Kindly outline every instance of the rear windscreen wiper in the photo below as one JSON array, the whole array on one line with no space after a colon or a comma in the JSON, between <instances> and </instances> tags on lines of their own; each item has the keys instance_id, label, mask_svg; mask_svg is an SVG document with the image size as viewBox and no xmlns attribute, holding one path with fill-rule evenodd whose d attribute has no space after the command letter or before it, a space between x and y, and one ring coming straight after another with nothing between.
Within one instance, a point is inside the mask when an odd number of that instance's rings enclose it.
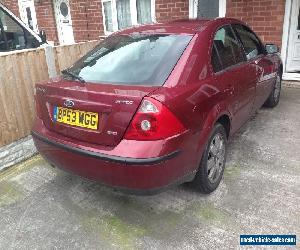
<instances>
[{"instance_id":1,"label":"rear windscreen wiper","mask_svg":"<svg viewBox=\"0 0 300 250\"><path fill-rule=\"evenodd\" d=\"M63 70L62 73L70 76L74 78L75 79L79 80L81 83L85 83L86 81L81 77L75 74L70 71L66 70Z\"/></svg>"}]
</instances>

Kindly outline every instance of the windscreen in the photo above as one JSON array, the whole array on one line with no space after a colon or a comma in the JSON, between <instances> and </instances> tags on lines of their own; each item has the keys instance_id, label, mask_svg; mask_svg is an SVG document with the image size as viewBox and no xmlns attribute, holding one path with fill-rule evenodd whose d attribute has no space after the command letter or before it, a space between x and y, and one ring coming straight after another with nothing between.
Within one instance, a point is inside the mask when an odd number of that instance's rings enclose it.
<instances>
[{"instance_id":1,"label":"windscreen","mask_svg":"<svg viewBox=\"0 0 300 250\"><path fill-rule=\"evenodd\" d=\"M163 85L166 80L190 41L192 37L188 35L145 35L139 34L137 35L118 35L110 37L105 40L70 68L69 71L82 78L85 82L100 83L106 83L128 85L152 85L159 86Z\"/></svg>"}]
</instances>

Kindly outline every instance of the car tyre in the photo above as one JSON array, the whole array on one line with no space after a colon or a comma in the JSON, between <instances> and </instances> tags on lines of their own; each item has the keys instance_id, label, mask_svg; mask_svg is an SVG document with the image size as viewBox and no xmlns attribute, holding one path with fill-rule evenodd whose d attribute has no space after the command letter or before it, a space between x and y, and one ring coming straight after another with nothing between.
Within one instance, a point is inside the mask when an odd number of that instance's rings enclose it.
<instances>
[{"instance_id":1,"label":"car tyre","mask_svg":"<svg viewBox=\"0 0 300 250\"><path fill-rule=\"evenodd\" d=\"M280 72L279 72L276 77L273 89L264 105L266 107L272 108L277 106L279 102L280 98L281 90L281 85L282 77Z\"/></svg>"},{"instance_id":2,"label":"car tyre","mask_svg":"<svg viewBox=\"0 0 300 250\"><path fill-rule=\"evenodd\" d=\"M202 193L208 194L214 191L218 187L223 176L225 166L227 149L227 135L225 129L221 124L217 123L214 127L211 133L207 144L202 157L199 168L196 174L195 178L192 183L193 187Z\"/></svg>"}]
</instances>

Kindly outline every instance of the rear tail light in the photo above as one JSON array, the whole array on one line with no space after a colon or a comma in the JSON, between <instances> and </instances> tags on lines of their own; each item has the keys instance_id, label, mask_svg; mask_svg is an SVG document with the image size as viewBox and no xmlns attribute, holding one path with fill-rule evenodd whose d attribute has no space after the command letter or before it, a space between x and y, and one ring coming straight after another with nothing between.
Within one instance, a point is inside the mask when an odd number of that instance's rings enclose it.
<instances>
[{"instance_id":1,"label":"rear tail light","mask_svg":"<svg viewBox=\"0 0 300 250\"><path fill-rule=\"evenodd\" d=\"M163 104L156 100L148 97L146 97L142 102L137 112L133 118L125 134L124 138L130 140L158 140L167 138L184 132L185 128L175 115L166 107Z\"/></svg>"}]
</instances>

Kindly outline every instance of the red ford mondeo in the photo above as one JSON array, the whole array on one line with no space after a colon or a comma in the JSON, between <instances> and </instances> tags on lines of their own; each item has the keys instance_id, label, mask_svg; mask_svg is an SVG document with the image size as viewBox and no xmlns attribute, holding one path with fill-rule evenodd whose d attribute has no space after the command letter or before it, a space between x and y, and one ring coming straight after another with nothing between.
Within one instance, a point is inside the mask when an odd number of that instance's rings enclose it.
<instances>
[{"instance_id":1,"label":"red ford mondeo","mask_svg":"<svg viewBox=\"0 0 300 250\"><path fill-rule=\"evenodd\" d=\"M41 154L50 164L79 175L125 191L146 194L155 193L165 188L185 182L192 182L196 189L207 194L215 190L221 181L225 165L228 138L235 132L263 105L274 108L279 102L281 86L282 65L276 45L270 44L264 45L253 31L243 23L234 19L222 18L213 20L181 20L163 24L147 25L128 29L111 35L71 67L63 72L61 77L36 85L36 95L37 117L32 133L37 148Z\"/></svg>"}]
</instances>

